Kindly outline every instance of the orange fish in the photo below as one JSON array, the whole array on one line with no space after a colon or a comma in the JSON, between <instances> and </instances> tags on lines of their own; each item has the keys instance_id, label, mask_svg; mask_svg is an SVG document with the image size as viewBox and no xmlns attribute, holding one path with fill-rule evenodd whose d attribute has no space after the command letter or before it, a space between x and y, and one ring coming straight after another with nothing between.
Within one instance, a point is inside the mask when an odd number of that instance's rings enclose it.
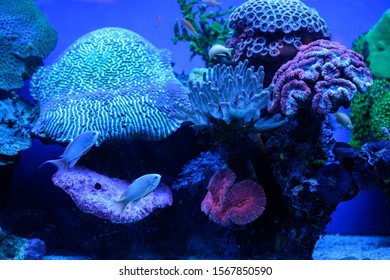
<instances>
[{"instance_id":1,"label":"orange fish","mask_svg":"<svg viewBox=\"0 0 390 280\"><path fill-rule=\"evenodd\" d=\"M156 17L157 21L157 27L160 27L162 18L161 19L161 15L157 15L157 19Z\"/></svg>"},{"instance_id":2,"label":"orange fish","mask_svg":"<svg viewBox=\"0 0 390 280\"><path fill-rule=\"evenodd\" d=\"M184 19L182 19L182 22L193 34L198 35L198 34L193 26L188 20Z\"/></svg>"},{"instance_id":3,"label":"orange fish","mask_svg":"<svg viewBox=\"0 0 390 280\"><path fill-rule=\"evenodd\" d=\"M261 133L259 133L257 134L258 142L258 146L261 153L265 153L265 147L264 143L262 139Z\"/></svg>"}]
</instances>

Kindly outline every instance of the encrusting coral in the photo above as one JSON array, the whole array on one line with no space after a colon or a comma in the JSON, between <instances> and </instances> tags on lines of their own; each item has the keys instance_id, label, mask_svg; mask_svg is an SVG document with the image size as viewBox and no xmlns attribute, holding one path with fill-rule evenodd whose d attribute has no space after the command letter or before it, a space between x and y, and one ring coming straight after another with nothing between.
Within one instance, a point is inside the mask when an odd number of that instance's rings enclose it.
<instances>
[{"instance_id":1,"label":"encrusting coral","mask_svg":"<svg viewBox=\"0 0 390 280\"><path fill-rule=\"evenodd\" d=\"M101 218L108 219L116 223L134 223L146 217L156 209L172 205L172 193L168 186L161 182L158 187L146 196L139 200L136 205L128 205L123 214L119 213L112 200L118 200L122 194L128 187L130 183L126 181L114 178L110 178L83 167L76 166L68 171L57 171L53 176L52 180L55 185L61 188L70 195L77 206L83 211L97 216Z\"/></svg>"},{"instance_id":2,"label":"encrusting coral","mask_svg":"<svg viewBox=\"0 0 390 280\"><path fill-rule=\"evenodd\" d=\"M60 142L65 142L73 139L82 132L88 130L97 131L101 134L99 141L114 141L138 138L149 140L159 140L168 136L180 126L181 121L167 117L174 110L172 106L176 102L186 105L188 101L186 89L175 77L172 71L170 52L165 49L159 50L141 36L129 30L121 28L102 28L89 33L80 38L63 52L52 65L42 67L34 74L31 84L31 94L38 101L39 117L32 130L38 136Z\"/></svg>"},{"instance_id":3,"label":"encrusting coral","mask_svg":"<svg viewBox=\"0 0 390 280\"><path fill-rule=\"evenodd\" d=\"M268 84L279 67L284 63L293 58L303 44L307 44L319 39L330 39L330 33L325 22L314 9L309 8L302 2L298 0L249 0L234 10L229 19L229 27L233 29L234 33L226 43L228 47L234 48L232 61L240 61L249 60L249 66L264 67L267 75L266 80L266 84Z\"/></svg>"},{"instance_id":4,"label":"encrusting coral","mask_svg":"<svg viewBox=\"0 0 390 280\"><path fill-rule=\"evenodd\" d=\"M4 231L0 228L0 260L37 260L42 259L46 252L46 248L45 244L42 240L35 238L29 239L9 234Z\"/></svg>"},{"instance_id":5,"label":"encrusting coral","mask_svg":"<svg viewBox=\"0 0 390 280\"><path fill-rule=\"evenodd\" d=\"M29 128L33 114L32 107L26 102L19 97L13 92L2 95L1 93L0 100L0 166L12 164L17 161L22 151L31 147L32 143Z\"/></svg>"},{"instance_id":6,"label":"encrusting coral","mask_svg":"<svg viewBox=\"0 0 390 280\"><path fill-rule=\"evenodd\" d=\"M43 58L46 58L50 52L54 49L57 41L57 33L49 23L42 12L36 5L33 0L29 0L7 1L0 1L0 54L0 90L8 91L14 89L22 88L24 84L23 79L29 78L42 63Z\"/></svg>"}]
</instances>

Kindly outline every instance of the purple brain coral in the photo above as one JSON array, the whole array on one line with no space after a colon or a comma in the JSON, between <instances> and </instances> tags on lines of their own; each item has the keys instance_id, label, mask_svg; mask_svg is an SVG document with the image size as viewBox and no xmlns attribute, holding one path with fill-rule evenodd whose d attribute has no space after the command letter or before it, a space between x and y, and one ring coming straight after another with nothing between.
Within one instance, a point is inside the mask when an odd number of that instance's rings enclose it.
<instances>
[{"instance_id":1,"label":"purple brain coral","mask_svg":"<svg viewBox=\"0 0 390 280\"><path fill-rule=\"evenodd\" d=\"M251 0L244 3L236 9L230 16L229 23L229 27L235 30L232 38L227 41L227 46L235 49L232 60L235 61L242 61L246 59L250 61L256 60L272 59L272 57L285 56L289 59L293 57L301 46L319 39L330 39L330 34L325 22L314 9L309 8L305 4L298 0Z\"/></svg>"},{"instance_id":2,"label":"purple brain coral","mask_svg":"<svg viewBox=\"0 0 390 280\"><path fill-rule=\"evenodd\" d=\"M268 108L269 113L279 113L280 111L287 116L292 116L296 114L299 109L306 109L310 108L320 114L327 114L336 112L340 106L348 108L351 100L358 91L364 94L372 84L372 77L371 73L364 65L363 57L357 53L336 42L332 42L327 40L318 40L302 47L296 56L281 67L274 76L272 81L275 85Z\"/></svg>"}]
</instances>

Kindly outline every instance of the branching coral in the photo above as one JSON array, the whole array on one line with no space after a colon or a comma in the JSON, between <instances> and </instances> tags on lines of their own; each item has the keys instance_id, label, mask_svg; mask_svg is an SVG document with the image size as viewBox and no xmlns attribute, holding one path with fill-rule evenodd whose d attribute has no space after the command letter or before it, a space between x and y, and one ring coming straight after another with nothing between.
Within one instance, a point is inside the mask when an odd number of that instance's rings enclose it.
<instances>
[{"instance_id":1,"label":"branching coral","mask_svg":"<svg viewBox=\"0 0 390 280\"><path fill-rule=\"evenodd\" d=\"M182 21L177 20L174 25L174 31L175 35L172 39L173 43L175 44L180 41L188 41L192 53L191 56L191 60L195 55L200 55L208 67L213 65L208 54L208 49L216 43L224 43L228 38L229 29L227 27L229 21L223 17L225 16L233 11L235 7L231 7L226 10L219 9L214 12L209 12L209 5L204 4L199 6L199 0L192 0L187 3L187 0L178 0L184 20L187 25L191 24L196 34L187 31L188 25L186 28ZM198 5L196 9L194 9L194 5Z\"/></svg>"},{"instance_id":2,"label":"branching coral","mask_svg":"<svg viewBox=\"0 0 390 280\"><path fill-rule=\"evenodd\" d=\"M259 112L266 108L269 100L269 97L272 87L263 89L264 70L260 67L256 72L253 67L247 68L248 61L241 62L234 68L231 66L224 66L217 65L213 68L209 68L207 74L203 74L203 82L198 82L194 83L190 81L190 88L189 97L191 109L177 104L179 113L170 114L178 118L187 121L191 121L196 125L211 126L212 128L227 127L243 131L246 130L253 130L262 131L275 128L285 123L278 115L271 118L262 117Z\"/></svg>"},{"instance_id":3,"label":"branching coral","mask_svg":"<svg viewBox=\"0 0 390 280\"><path fill-rule=\"evenodd\" d=\"M303 46L295 57L280 68L275 75L273 79L275 86L271 96L271 101L268 107L268 111L272 113L277 113L281 111L284 115L291 116L296 115L299 109L308 110L313 110L322 115L336 112L340 106L349 107L350 102L358 91L365 93L372 84L372 76L369 70L365 66L361 55L348 49L344 46L338 43L325 40L318 40L307 45Z\"/></svg>"},{"instance_id":4,"label":"branching coral","mask_svg":"<svg viewBox=\"0 0 390 280\"><path fill-rule=\"evenodd\" d=\"M172 189L179 189L183 187L192 187L200 185L204 183L207 185L207 181L217 171L226 167L223 158L222 153L216 152L206 151L208 152L202 152L199 157L192 160L183 167L178 179L174 185L172 185Z\"/></svg>"}]
</instances>

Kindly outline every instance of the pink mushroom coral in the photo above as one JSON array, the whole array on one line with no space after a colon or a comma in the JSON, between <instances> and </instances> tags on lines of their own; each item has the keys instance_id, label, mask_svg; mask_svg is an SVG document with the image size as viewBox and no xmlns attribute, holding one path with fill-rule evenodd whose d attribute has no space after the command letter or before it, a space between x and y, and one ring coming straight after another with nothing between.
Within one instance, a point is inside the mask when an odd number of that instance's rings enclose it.
<instances>
[{"instance_id":1,"label":"pink mushroom coral","mask_svg":"<svg viewBox=\"0 0 390 280\"><path fill-rule=\"evenodd\" d=\"M244 225L254 221L265 211L266 201L265 193L262 187L254 181L248 179L235 184L234 183L236 176L230 169L221 169L211 179L208 186L208 190L209 190L201 204L202 211L208 215L210 220L223 226L227 226L231 224Z\"/></svg>"}]
</instances>

